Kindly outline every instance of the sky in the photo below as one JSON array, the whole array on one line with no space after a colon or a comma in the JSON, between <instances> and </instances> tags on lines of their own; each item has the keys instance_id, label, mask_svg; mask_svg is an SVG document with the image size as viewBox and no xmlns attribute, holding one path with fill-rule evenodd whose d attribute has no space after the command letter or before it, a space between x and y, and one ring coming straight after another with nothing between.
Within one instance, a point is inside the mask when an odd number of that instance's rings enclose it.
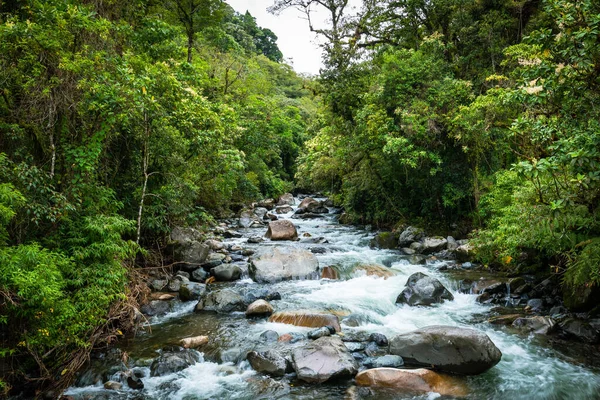
<instances>
[{"instance_id":1,"label":"sky","mask_svg":"<svg viewBox=\"0 0 600 400\"><path fill-rule=\"evenodd\" d=\"M284 56L287 63L293 66L294 70L299 73L318 74L319 70L322 66L322 54L315 35L309 29L307 19L302 19L303 15L300 11L293 9L289 9L284 11L279 15L270 14L266 9L273 4L273 0L226 0L237 12L244 13L248 10L251 15L255 17L258 25L263 28L267 28L271 30L277 35L278 39L277 43Z\"/></svg>"}]
</instances>

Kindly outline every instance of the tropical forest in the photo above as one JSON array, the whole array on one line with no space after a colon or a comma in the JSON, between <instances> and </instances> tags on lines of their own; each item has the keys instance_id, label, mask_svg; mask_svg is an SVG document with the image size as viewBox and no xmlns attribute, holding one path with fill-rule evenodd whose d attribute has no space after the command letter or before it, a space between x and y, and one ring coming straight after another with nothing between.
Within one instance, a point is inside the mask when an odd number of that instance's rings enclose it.
<instances>
[{"instance_id":1,"label":"tropical forest","mask_svg":"<svg viewBox=\"0 0 600 400\"><path fill-rule=\"evenodd\" d=\"M478 399L591 400L600 398L600 1L587 0L0 0L0 397L12 399L118 400L275 399ZM317 53L292 54L287 39L306 41ZM299 61L314 62L315 71L302 71Z\"/></svg>"}]
</instances>

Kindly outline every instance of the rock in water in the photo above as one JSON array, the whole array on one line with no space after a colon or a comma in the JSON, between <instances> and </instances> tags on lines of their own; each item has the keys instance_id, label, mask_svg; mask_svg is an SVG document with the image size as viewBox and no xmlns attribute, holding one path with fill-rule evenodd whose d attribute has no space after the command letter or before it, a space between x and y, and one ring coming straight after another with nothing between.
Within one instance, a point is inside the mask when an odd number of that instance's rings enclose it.
<instances>
[{"instance_id":1,"label":"rock in water","mask_svg":"<svg viewBox=\"0 0 600 400\"><path fill-rule=\"evenodd\" d=\"M294 240L298 238L298 234L296 228L292 222L288 220L278 220L269 222L269 226L267 232L265 236L270 239L275 241L278 240Z\"/></svg>"},{"instance_id":2,"label":"rock in water","mask_svg":"<svg viewBox=\"0 0 600 400\"><path fill-rule=\"evenodd\" d=\"M292 194L290 193L284 193L279 199L277 205L280 206L291 206L295 204L295 200Z\"/></svg>"},{"instance_id":3,"label":"rock in water","mask_svg":"<svg viewBox=\"0 0 600 400\"><path fill-rule=\"evenodd\" d=\"M208 343L209 339L207 336L194 336L196 337L190 337L179 340L183 348L194 348L199 347Z\"/></svg>"},{"instance_id":4,"label":"rock in water","mask_svg":"<svg viewBox=\"0 0 600 400\"><path fill-rule=\"evenodd\" d=\"M156 359L152 363L150 368L152 377L157 376L161 376L180 371L196 363L200 359L197 352L188 350L177 352L164 352Z\"/></svg>"},{"instance_id":5,"label":"rock in water","mask_svg":"<svg viewBox=\"0 0 600 400\"><path fill-rule=\"evenodd\" d=\"M249 305L246 311L246 317L257 317L271 315L273 312L273 308L270 303L262 299L260 299L255 301Z\"/></svg>"},{"instance_id":6,"label":"rock in water","mask_svg":"<svg viewBox=\"0 0 600 400\"><path fill-rule=\"evenodd\" d=\"M243 297L241 295L230 289L225 289L204 293L201 297L195 308L195 311L214 311L218 313L228 313L234 311L244 311L246 308Z\"/></svg>"},{"instance_id":7,"label":"rock in water","mask_svg":"<svg viewBox=\"0 0 600 400\"><path fill-rule=\"evenodd\" d=\"M339 337L322 337L302 347L295 349L292 354L293 364L294 369L297 375L298 379L311 383L321 383L334 378L349 377L355 375L358 369L358 365Z\"/></svg>"},{"instance_id":8,"label":"rock in water","mask_svg":"<svg viewBox=\"0 0 600 400\"><path fill-rule=\"evenodd\" d=\"M240 279L242 272L241 268L236 265L232 264L223 264L211 269L211 274L215 277L217 281L222 282L234 281Z\"/></svg>"},{"instance_id":9,"label":"rock in water","mask_svg":"<svg viewBox=\"0 0 600 400\"><path fill-rule=\"evenodd\" d=\"M448 326L432 326L396 336L390 340L390 353L401 356L407 365L430 367L436 370L452 373L469 375L480 374L491 368L500 361L502 354L486 334L473 329Z\"/></svg>"},{"instance_id":10,"label":"rock in water","mask_svg":"<svg viewBox=\"0 0 600 400\"><path fill-rule=\"evenodd\" d=\"M415 227L409 226L399 235L398 242L398 247L407 247L412 243L421 239L424 235L423 230Z\"/></svg>"},{"instance_id":11,"label":"rock in water","mask_svg":"<svg viewBox=\"0 0 600 400\"><path fill-rule=\"evenodd\" d=\"M264 351L252 351L248 353L247 358L254 370L274 376L283 376L286 372L287 366L287 362L284 356L275 350L268 350Z\"/></svg>"},{"instance_id":12,"label":"rock in water","mask_svg":"<svg viewBox=\"0 0 600 400\"><path fill-rule=\"evenodd\" d=\"M424 254L429 254L437 252L442 250L447 247L447 240L443 238L426 238L423 239L421 251Z\"/></svg>"},{"instance_id":13,"label":"rock in water","mask_svg":"<svg viewBox=\"0 0 600 400\"><path fill-rule=\"evenodd\" d=\"M363 371L358 374L355 379L357 385L364 386L396 389L401 391L405 391L417 394L432 392L436 392L443 396L451 396L462 397L467 395L468 391L465 384L456 378L442 375L426 369L417 369L411 370L391 368L376 368Z\"/></svg>"},{"instance_id":14,"label":"rock in water","mask_svg":"<svg viewBox=\"0 0 600 400\"><path fill-rule=\"evenodd\" d=\"M332 314L313 312L315 311L306 311L299 310L295 311L278 312L269 317L269 322L274 322L294 325L299 326L318 328L328 326L332 326L336 332L342 331L341 329L338 317Z\"/></svg>"},{"instance_id":15,"label":"rock in water","mask_svg":"<svg viewBox=\"0 0 600 400\"><path fill-rule=\"evenodd\" d=\"M368 276L374 276L386 279L389 277L393 277L395 274L392 270L382 265L374 264L361 264L353 268L352 273L355 274L365 274Z\"/></svg>"},{"instance_id":16,"label":"rock in water","mask_svg":"<svg viewBox=\"0 0 600 400\"><path fill-rule=\"evenodd\" d=\"M283 280L296 279L304 279L316 274L318 270L318 261L316 256L309 251L299 249L287 248L271 248L252 259L249 269L249 273L252 279L260 283L271 283Z\"/></svg>"},{"instance_id":17,"label":"rock in water","mask_svg":"<svg viewBox=\"0 0 600 400\"><path fill-rule=\"evenodd\" d=\"M398 297L395 303L405 303L415 307L420 305L427 306L437 303L441 303L445 300L453 300L454 298L452 294L446 289L438 279L426 275L420 272L418 272L411 275L406 283L406 287Z\"/></svg>"}]
</instances>

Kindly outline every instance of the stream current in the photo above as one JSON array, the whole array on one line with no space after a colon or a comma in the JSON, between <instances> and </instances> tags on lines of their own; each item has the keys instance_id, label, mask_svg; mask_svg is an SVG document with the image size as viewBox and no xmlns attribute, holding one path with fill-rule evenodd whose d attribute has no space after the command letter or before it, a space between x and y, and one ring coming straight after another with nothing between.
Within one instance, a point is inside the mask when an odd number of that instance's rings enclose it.
<instances>
[{"instance_id":1,"label":"stream current","mask_svg":"<svg viewBox=\"0 0 600 400\"><path fill-rule=\"evenodd\" d=\"M322 218L305 220L292 219L302 240L295 242L265 242L258 244L247 244L248 237L264 234L265 228L240 229L243 238L224 240L229 244L238 244L245 248L255 249L259 246L291 246L303 248L320 247L327 249L325 254L316 254L320 267L338 265L341 280L297 280L268 285L269 289L278 290L282 299L270 301L276 311L306 309L334 312L341 317L352 313L360 322L359 326L351 327L342 323L342 334L382 333L389 337L431 325L446 325L470 327L484 331L502 352L502 361L484 374L463 378L470 390L469 399L600 399L600 372L546 346L534 335L524 336L484 322L490 306L476 303L476 295L458 293L458 281L451 274L439 271L441 260L424 264L411 264L409 258L396 251L369 248L369 243L373 236L370 232L349 226L339 225L334 214L325 214ZM238 399L345 399L347 390L354 384L351 380L318 385L304 384L291 376L272 378L253 371L244 355L259 342L259 337L265 330L273 330L281 334L296 332L305 333L313 329L269 322L265 319L253 320L246 319L244 313L217 314L209 312L193 313L196 301L175 302L170 313L150 320L150 328L117 346L127 353L132 370L143 379L144 389L105 390L101 383L85 386L85 379L80 379L80 385L69 388L64 394L77 399L149 399L153 400ZM175 344L182 338L206 334L210 339L210 343L201 349L199 362L179 372L159 377L150 377L149 365L163 347ZM423 272L439 279L454 295L454 300L430 307L415 307L395 304L395 299L402 290L409 276L416 272ZM392 269L397 275L388 279L352 274L351 270L357 263L382 264ZM436 393L414 397L388 391L376 392L364 398L377 399L434 399L443 397ZM94 360L84 375L103 369L116 374L125 367L114 362ZM246 277L234 283L220 284L224 286L263 286ZM313 238L324 237L328 243L314 244L302 237L306 232ZM291 218L291 212L279 218Z\"/></svg>"}]
</instances>

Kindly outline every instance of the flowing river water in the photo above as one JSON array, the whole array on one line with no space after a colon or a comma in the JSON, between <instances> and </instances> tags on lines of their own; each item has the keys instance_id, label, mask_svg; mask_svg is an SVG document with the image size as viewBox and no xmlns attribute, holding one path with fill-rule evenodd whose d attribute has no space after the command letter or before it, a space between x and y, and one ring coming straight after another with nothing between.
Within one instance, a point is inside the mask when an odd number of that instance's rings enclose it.
<instances>
[{"instance_id":1,"label":"flowing river water","mask_svg":"<svg viewBox=\"0 0 600 400\"><path fill-rule=\"evenodd\" d=\"M300 236L307 233L313 238L324 237L328 243L316 244L306 239L295 242L265 242L258 244L247 244L248 237L264 234L265 228L242 229L243 238L225 240L248 248L263 246L292 246L306 248L318 246L326 249L325 254L317 254L320 266L337 265L341 273L341 280L297 280L268 285L268 289L278 291L282 298L271 302L276 311L302 309L328 311L343 315L352 314L361 323L352 328L342 323L343 334L382 333L389 337L431 325L447 325L471 327L485 332L502 352L502 361L484 374L463 378L470 391L468 399L600 399L600 370L579 363L573 358L546 346L535 336L518 335L506 329L484 322L491 306L478 304L475 295L458 293L458 280L450 273L438 271L442 260L424 264L412 264L407 257L394 250L371 249L368 245L374 234L354 227L339 225L334 214L327 214L322 218L305 220L293 219ZM78 386L71 387L65 394L77 399L272 399L343 399L353 380L313 385L300 382L291 377L271 378L253 371L245 357L246 352L254 348L263 332L271 329L281 334L296 332L306 333L312 329L269 322L265 319L248 320L242 312L219 314L209 312L193 313L196 301L176 303L169 314L150 320L152 328L118 346L127 353L134 372L141 377L145 387L141 390L130 389L125 385L118 391L104 389L102 383L92 384L81 378ZM199 362L179 372L159 377L150 377L149 365L159 349L176 343L181 338L206 334L211 342L201 349ZM395 300L411 274L420 271L437 278L454 294L454 300L430 307L415 307L395 304ZM358 263L377 263L391 268L397 275L388 279L352 274L351 270ZM102 368L109 373L117 373L123 366L107 359L93 361L83 378ZM433 399L442 397L436 393L415 397L388 391L366 397L379 399L398 398ZM247 278L223 286L261 286ZM281 217L291 218L291 212Z\"/></svg>"}]
</instances>

